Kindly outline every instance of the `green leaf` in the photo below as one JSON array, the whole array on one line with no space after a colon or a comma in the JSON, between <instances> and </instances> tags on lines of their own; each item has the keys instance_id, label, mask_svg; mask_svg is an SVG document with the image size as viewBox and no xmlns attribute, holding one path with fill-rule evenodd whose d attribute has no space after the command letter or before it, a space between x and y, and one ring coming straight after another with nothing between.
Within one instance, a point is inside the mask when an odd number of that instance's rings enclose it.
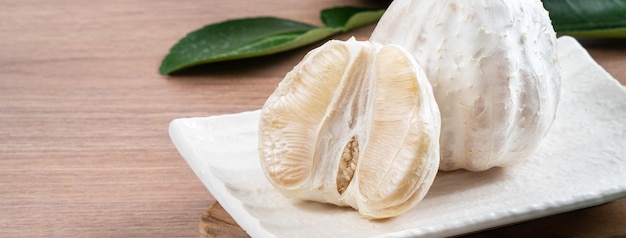
<instances>
[{"instance_id":1,"label":"green leaf","mask_svg":"<svg viewBox=\"0 0 626 238\"><path fill-rule=\"evenodd\" d=\"M544 7L549 11L553 26L558 34L563 35L598 37L626 37L626 0L543 0Z\"/></svg>"},{"instance_id":2,"label":"green leaf","mask_svg":"<svg viewBox=\"0 0 626 238\"><path fill-rule=\"evenodd\" d=\"M171 48L169 53L163 60L159 71L163 74L168 74L180 69L189 67L200 64L226 60L234 58L238 55L246 55L253 56L256 54L262 54L262 47L287 41L296 37L297 34L303 34L312 29L316 29L316 26L306 24L288 20L269 17L261 17L257 18L250 18L231 20L205 26L202 28L192 32L187 35Z\"/></svg>"},{"instance_id":3,"label":"green leaf","mask_svg":"<svg viewBox=\"0 0 626 238\"><path fill-rule=\"evenodd\" d=\"M340 32L344 32L365 25L375 22L381 17L384 10L378 10L350 7L339 7L322 10L321 17L325 27L319 27L299 22L273 17L264 17L236 19L208 25L190 33L173 46L162 62L159 71L163 74L169 74L182 69L201 64L267 55L289 50L307 45L329 37Z\"/></svg>"},{"instance_id":4,"label":"green leaf","mask_svg":"<svg viewBox=\"0 0 626 238\"><path fill-rule=\"evenodd\" d=\"M336 28L340 29L345 32L353 29L373 23L379 20L382 16L385 10L386 9L374 9L351 7L336 7L322 10L320 15L322 21L326 27Z\"/></svg>"}]
</instances>

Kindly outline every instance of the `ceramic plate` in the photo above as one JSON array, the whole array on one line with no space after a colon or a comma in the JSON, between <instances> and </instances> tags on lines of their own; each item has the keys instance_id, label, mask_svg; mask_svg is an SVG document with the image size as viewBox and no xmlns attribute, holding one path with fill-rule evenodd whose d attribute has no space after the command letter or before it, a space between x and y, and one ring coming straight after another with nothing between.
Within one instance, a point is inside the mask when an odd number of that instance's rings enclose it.
<instances>
[{"instance_id":1,"label":"ceramic plate","mask_svg":"<svg viewBox=\"0 0 626 238\"><path fill-rule=\"evenodd\" d=\"M559 60L563 72L562 83L562 99L553 128L536 153L523 163L507 168L498 168L479 173L463 171L439 173L427 196L412 210L395 218L378 221L363 219L352 209L282 197L267 181L260 168L257 152L257 130L259 111L209 117L181 118L171 122L169 130L172 141L197 176L231 216L253 237L398 237L449 236L467 233L600 204L626 197L626 89L598 65L575 39L568 37L558 39Z\"/></svg>"}]
</instances>

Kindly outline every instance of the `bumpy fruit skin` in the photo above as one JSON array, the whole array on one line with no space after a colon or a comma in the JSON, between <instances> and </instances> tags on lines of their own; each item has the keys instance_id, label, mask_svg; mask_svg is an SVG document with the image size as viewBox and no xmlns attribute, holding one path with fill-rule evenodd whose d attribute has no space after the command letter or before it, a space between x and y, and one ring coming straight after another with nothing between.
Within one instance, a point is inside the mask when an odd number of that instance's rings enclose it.
<instances>
[{"instance_id":1,"label":"bumpy fruit skin","mask_svg":"<svg viewBox=\"0 0 626 238\"><path fill-rule=\"evenodd\" d=\"M560 71L556 53L556 37L547 12L539 0L510 0L504 1L478 0L394 0L374 30L370 40L384 44L397 44L403 46L414 55L417 61L424 69L432 85L442 115L441 148L440 170L465 169L475 171L485 170L495 166L504 166L518 162L529 156L541 142L555 118L560 92Z\"/></svg>"},{"instance_id":2,"label":"bumpy fruit skin","mask_svg":"<svg viewBox=\"0 0 626 238\"><path fill-rule=\"evenodd\" d=\"M423 71L408 52L399 47L391 45L386 46L352 40L346 42L333 40L308 53L303 60L290 71L268 99L262 109L259 127L259 154L261 166L268 179L284 196L354 207L365 218L384 218L396 216L407 211L421 201L431 185L438 170L440 117L431 87Z\"/></svg>"}]
</instances>

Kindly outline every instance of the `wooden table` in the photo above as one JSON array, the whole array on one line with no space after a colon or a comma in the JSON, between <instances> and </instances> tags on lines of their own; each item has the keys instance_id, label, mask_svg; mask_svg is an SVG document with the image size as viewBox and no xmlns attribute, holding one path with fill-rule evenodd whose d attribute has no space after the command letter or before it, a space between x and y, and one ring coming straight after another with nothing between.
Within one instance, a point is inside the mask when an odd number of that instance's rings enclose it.
<instances>
[{"instance_id":1,"label":"wooden table","mask_svg":"<svg viewBox=\"0 0 626 238\"><path fill-rule=\"evenodd\" d=\"M318 9L339 5L383 6L375 1L341 0L304 1L296 0L164 1L142 0L81 1L75 0L44 1L26 0L15 1L0 0L0 237L199 237L198 225L203 213L216 202L179 155L167 136L168 123L174 118L232 113L260 108L264 101L284 75L311 47L269 57L197 68L173 77L160 76L156 71L162 58L173 44L188 32L206 24L231 18L264 15L272 15L318 24ZM575 237L626 235L626 199L607 204L473 235L474 237L525 236L532 234L546 234ZM585 42L588 50L609 72L622 82L626 84L626 40ZM365 40L374 27L370 26L335 38L346 39L353 34ZM213 217L229 219L218 205L209 210ZM214 221L216 233L229 227Z\"/></svg>"}]
</instances>

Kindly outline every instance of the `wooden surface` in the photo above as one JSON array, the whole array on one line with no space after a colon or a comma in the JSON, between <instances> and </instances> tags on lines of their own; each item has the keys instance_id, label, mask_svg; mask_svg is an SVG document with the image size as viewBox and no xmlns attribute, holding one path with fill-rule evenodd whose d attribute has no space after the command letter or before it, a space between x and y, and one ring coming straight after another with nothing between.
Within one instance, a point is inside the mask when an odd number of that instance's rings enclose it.
<instances>
[{"instance_id":1,"label":"wooden surface","mask_svg":"<svg viewBox=\"0 0 626 238\"><path fill-rule=\"evenodd\" d=\"M245 0L215 1L186 0L170 1L138 0L85 1L71 0L47 1L23 0L18 1L0 0L0 237L199 237L203 234L217 234L226 237L241 233L236 225L221 225L232 221L184 162L170 141L167 133L168 123L174 118L232 113L259 108L285 73L303 57L310 47L266 58L195 68L173 77L166 77L156 73L160 61L174 43L188 32L208 23L247 16L272 15L318 24L318 9L340 5L375 6L377 1L353 0L331 0L311 1L289 0ZM626 235L626 200L622 199L605 205L537 220L492 231L475 234L471 237L495 237L503 235L556 234L565 237L584 237ZM585 42L593 57L622 83L626 83L626 40ZM346 39L353 34L360 39L367 39L372 25L335 38ZM210 212L201 223L204 211Z\"/></svg>"}]
</instances>

